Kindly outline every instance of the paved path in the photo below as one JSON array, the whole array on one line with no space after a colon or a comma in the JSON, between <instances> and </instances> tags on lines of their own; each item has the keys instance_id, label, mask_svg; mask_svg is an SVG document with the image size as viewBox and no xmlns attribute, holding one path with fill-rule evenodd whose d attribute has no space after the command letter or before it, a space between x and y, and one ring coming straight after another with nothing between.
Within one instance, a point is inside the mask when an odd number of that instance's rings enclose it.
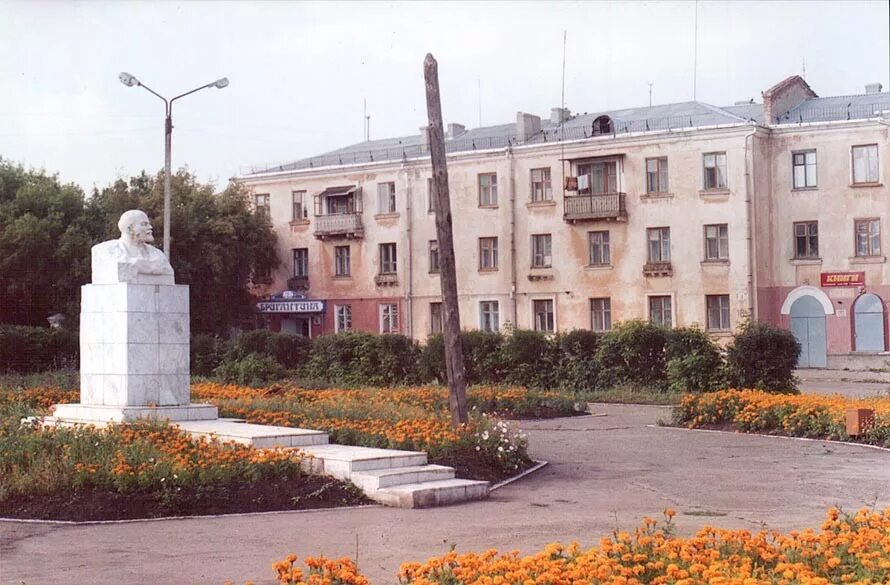
<instances>
[{"instance_id":1,"label":"paved path","mask_svg":"<svg viewBox=\"0 0 890 585\"><path fill-rule=\"evenodd\" d=\"M444 553L454 544L459 551L508 550L535 551L548 542L577 540L583 544L593 544L616 527L632 530L644 515L658 517L665 506L675 507L679 532L687 534L706 524L756 529L762 526L784 530L820 525L826 507L838 504L851 511L865 505L890 506L890 453L855 446L733 434L704 433L647 426L670 416L669 408L605 405L597 408L608 416L589 416L522 423L530 436L533 455L552 463L538 473L493 493L488 501L424 510L377 508L81 526L0 523L0 581L4 584L151 584L164 583L221 585L224 581L274 583L271 564L290 553L300 555L356 556L361 569L377 585L393 584L399 563Z\"/></svg>"},{"instance_id":2,"label":"paved path","mask_svg":"<svg viewBox=\"0 0 890 585\"><path fill-rule=\"evenodd\" d=\"M808 369L796 370L796 375L801 379L800 387L804 393L827 394L839 393L849 397L860 397L878 394L890 395L890 372L878 372Z\"/></svg>"}]
</instances>

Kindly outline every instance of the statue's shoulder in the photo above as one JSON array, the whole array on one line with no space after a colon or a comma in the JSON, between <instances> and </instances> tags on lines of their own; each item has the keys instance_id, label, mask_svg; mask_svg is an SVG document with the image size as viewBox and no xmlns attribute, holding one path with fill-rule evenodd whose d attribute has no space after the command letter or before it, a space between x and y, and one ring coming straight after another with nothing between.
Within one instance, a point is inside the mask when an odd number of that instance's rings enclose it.
<instances>
[{"instance_id":1,"label":"statue's shoulder","mask_svg":"<svg viewBox=\"0 0 890 585\"><path fill-rule=\"evenodd\" d=\"M118 239L114 239L106 241L97 244L92 247L93 254L126 254L126 250L122 242Z\"/></svg>"}]
</instances>

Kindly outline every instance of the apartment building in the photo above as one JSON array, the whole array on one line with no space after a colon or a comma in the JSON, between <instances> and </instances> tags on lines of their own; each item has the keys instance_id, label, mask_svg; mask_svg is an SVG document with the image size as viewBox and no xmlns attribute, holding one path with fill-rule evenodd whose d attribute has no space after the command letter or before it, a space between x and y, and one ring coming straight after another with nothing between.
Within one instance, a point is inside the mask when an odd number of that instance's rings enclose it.
<instances>
[{"instance_id":1,"label":"apartment building","mask_svg":"<svg viewBox=\"0 0 890 585\"><path fill-rule=\"evenodd\" d=\"M547 118L519 112L514 123L473 129L449 123L446 140L461 322L466 329L500 330L508 326L551 332L582 328L607 330L621 320L647 319L670 326L699 325L719 340L728 340L739 323L748 316L789 327L804 345L801 366L825 366L829 359L878 361L887 349L887 304L890 283L882 234L890 205L885 185L890 95L871 85L863 95L821 98L796 75L762 93L762 103L746 102L727 107L691 102L577 115L556 107ZM424 128L415 136L364 142L309 159L246 169L239 180L253 189L258 213L268 214L276 231L282 268L256 277L256 292L265 297L258 307L272 329L310 335L354 329L402 333L421 340L441 330L442 313L428 139Z\"/></svg>"}]
</instances>

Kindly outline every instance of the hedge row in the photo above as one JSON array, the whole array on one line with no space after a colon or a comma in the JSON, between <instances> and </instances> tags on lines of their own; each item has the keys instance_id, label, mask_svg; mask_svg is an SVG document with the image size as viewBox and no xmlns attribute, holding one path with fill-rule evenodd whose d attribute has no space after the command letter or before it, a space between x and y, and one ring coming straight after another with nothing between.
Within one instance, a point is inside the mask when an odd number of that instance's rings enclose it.
<instances>
[{"instance_id":1,"label":"hedge row","mask_svg":"<svg viewBox=\"0 0 890 585\"><path fill-rule=\"evenodd\" d=\"M527 330L516 330L509 334L469 331L461 333L468 384L506 384L537 388L556 388L577 392L628 386L663 390L701 392L729 386L759 388L774 392L795 392L796 384L793 372L800 349L791 332L764 324L745 324L725 353L699 328L668 329L640 321L628 321L604 335L581 329L550 336ZM243 384L260 384L280 376L288 369L306 385L363 385L386 386L438 382L446 380L443 337L431 336L423 346L403 336L350 332L310 339L256 330L231 342L197 338L192 345L192 373L212 375Z\"/></svg>"},{"instance_id":2,"label":"hedge row","mask_svg":"<svg viewBox=\"0 0 890 585\"><path fill-rule=\"evenodd\" d=\"M74 368L78 367L79 345L78 333L63 329L7 325L0 325L0 373L29 373L64 368Z\"/></svg>"}]
</instances>

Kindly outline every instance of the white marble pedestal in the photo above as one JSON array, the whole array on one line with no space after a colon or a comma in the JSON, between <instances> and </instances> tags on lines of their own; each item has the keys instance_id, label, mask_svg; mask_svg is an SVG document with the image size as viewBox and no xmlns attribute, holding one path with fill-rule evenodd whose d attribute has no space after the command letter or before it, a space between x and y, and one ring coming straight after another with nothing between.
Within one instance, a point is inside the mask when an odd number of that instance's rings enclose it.
<instances>
[{"instance_id":1,"label":"white marble pedestal","mask_svg":"<svg viewBox=\"0 0 890 585\"><path fill-rule=\"evenodd\" d=\"M119 282L106 284L89 284L82 287L80 326L81 400L79 404L55 405L54 418L60 421L126 421L138 418L161 418L173 421L217 419L217 409L214 405L190 404L189 369L189 353L190 341L188 285Z\"/></svg>"}]
</instances>

